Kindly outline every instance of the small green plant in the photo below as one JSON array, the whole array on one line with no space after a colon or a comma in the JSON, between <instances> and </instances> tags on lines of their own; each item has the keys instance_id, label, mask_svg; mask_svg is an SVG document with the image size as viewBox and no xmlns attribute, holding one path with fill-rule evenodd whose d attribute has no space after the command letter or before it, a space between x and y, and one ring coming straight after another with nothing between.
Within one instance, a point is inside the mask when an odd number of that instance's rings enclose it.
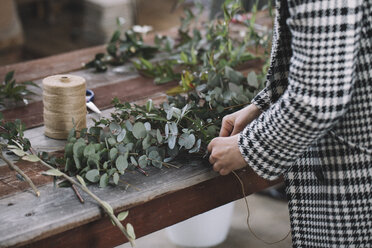
<instances>
[{"instance_id":1,"label":"small green plant","mask_svg":"<svg viewBox=\"0 0 372 248\"><path fill-rule=\"evenodd\" d=\"M17 102L22 101L27 104L27 97L30 95L35 93L27 89L27 86L32 85L30 86L40 87L34 83L30 81L20 83L16 83L16 81L14 78L14 71L9 71L6 75L3 82L0 85L0 106L4 106L5 102L6 99L13 100Z\"/></svg>"}]
</instances>

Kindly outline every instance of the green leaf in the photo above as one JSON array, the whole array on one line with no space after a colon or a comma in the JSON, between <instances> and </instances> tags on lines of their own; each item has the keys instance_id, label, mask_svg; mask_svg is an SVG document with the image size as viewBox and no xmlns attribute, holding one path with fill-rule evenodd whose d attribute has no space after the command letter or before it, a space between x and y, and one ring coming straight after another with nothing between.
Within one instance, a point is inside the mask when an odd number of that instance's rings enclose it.
<instances>
[{"instance_id":1,"label":"green leaf","mask_svg":"<svg viewBox=\"0 0 372 248\"><path fill-rule=\"evenodd\" d=\"M147 132L151 131L151 124L149 122L145 122L144 125Z\"/></svg>"},{"instance_id":2,"label":"green leaf","mask_svg":"<svg viewBox=\"0 0 372 248\"><path fill-rule=\"evenodd\" d=\"M40 158L38 156L31 154L32 155L27 155L21 158L24 160L32 162L36 162L40 161Z\"/></svg>"},{"instance_id":3,"label":"green leaf","mask_svg":"<svg viewBox=\"0 0 372 248\"><path fill-rule=\"evenodd\" d=\"M149 113L153 110L154 106L152 99L149 99L146 104L146 111Z\"/></svg>"},{"instance_id":4,"label":"green leaf","mask_svg":"<svg viewBox=\"0 0 372 248\"><path fill-rule=\"evenodd\" d=\"M143 123L141 122L136 122L133 127L133 134L135 138L140 139L145 137L147 132L146 133L146 129Z\"/></svg>"},{"instance_id":5,"label":"green leaf","mask_svg":"<svg viewBox=\"0 0 372 248\"><path fill-rule=\"evenodd\" d=\"M188 63L188 56L182 51L180 54L180 58L184 63Z\"/></svg>"},{"instance_id":6,"label":"green leaf","mask_svg":"<svg viewBox=\"0 0 372 248\"><path fill-rule=\"evenodd\" d=\"M111 122L109 126L109 128L112 134L117 135L121 132L122 128L121 127L118 123L114 122Z\"/></svg>"},{"instance_id":7,"label":"green leaf","mask_svg":"<svg viewBox=\"0 0 372 248\"><path fill-rule=\"evenodd\" d=\"M116 140L114 138L110 138L107 140L110 145L112 146L116 144Z\"/></svg>"},{"instance_id":8,"label":"green leaf","mask_svg":"<svg viewBox=\"0 0 372 248\"><path fill-rule=\"evenodd\" d=\"M259 86L257 76L255 72L253 71L252 71L248 74L247 79L248 85L256 89L258 89Z\"/></svg>"},{"instance_id":9,"label":"green leaf","mask_svg":"<svg viewBox=\"0 0 372 248\"><path fill-rule=\"evenodd\" d=\"M136 160L132 155L130 158L132 164L136 166L138 165L137 161Z\"/></svg>"},{"instance_id":10,"label":"green leaf","mask_svg":"<svg viewBox=\"0 0 372 248\"><path fill-rule=\"evenodd\" d=\"M123 128L117 137L117 142L119 142L119 143L123 141L126 135L126 130L124 129Z\"/></svg>"},{"instance_id":11,"label":"green leaf","mask_svg":"<svg viewBox=\"0 0 372 248\"><path fill-rule=\"evenodd\" d=\"M7 73L5 77L5 83L9 83L13 78L14 74L14 71L11 71Z\"/></svg>"},{"instance_id":12,"label":"green leaf","mask_svg":"<svg viewBox=\"0 0 372 248\"><path fill-rule=\"evenodd\" d=\"M129 223L127 223L126 228L128 234L130 238L134 240L136 238L133 226Z\"/></svg>"},{"instance_id":13,"label":"green leaf","mask_svg":"<svg viewBox=\"0 0 372 248\"><path fill-rule=\"evenodd\" d=\"M105 188L108 184L109 178L107 173L106 173L104 174L100 177L99 187L100 186L101 188Z\"/></svg>"},{"instance_id":14,"label":"green leaf","mask_svg":"<svg viewBox=\"0 0 372 248\"><path fill-rule=\"evenodd\" d=\"M95 148L94 144L90 144L84 148L84 152L82 153L84 153L84 157L88 158L90 155L95 154Z\"/></svg>"},{"instance_id":15,"label":"green leaf","mask_svg":"<svg viewBox=\"0 0 372 248\"><path fill-rule=\"evenodd\" d=\"M85 176L87 180L88 180L93 183L95 183L99 181L100 179L100 174L98 170L96 169L92 169L94 170L89 170L86 174Z\"/></svg>"},{"instance_id":16,"label":"green leaf","mask_svg":"<svg viewBox=\"0 0 372 248\"><path fill-rule=\"evenodd\" d=\"M120 155L116 160L115 165L116 163L116 167L121 174L123 174L125 170L128 166L128 162L126 158L122 155Z\"/></svg>"},{"instance_id":17,"label":"green leaf","mask_svg":"<svg viewBox=\"0 0 372 248\"><path fill-rule=\"evenodd\" d=\"M82 186L83 185L85 187L87 187L85 182L83 178L79 175L76 175L76 177Z\"/></svg>"},{"instance_id":18,"label":"green leaf","mask_svg":"<svg viewBox=\"0 0 372 248\"><path fill-rule=\"evenodd\" d=\"M27 154L27 153L20 149L11 149L9 150L18 156L21 157L29 154Z\"/></svg>"},{"instance_id":19,"label":"green leaf","mask_svg":"<svg viewBox=\"0 0 372 248\"><path fill-rule=\"evenodd\" d=\"M86 145L84 145L86 144L80 141L77 141L73 146L73 155L79 158L83 157L84 150Z\"/></svg>"},{"instance_id":20,"label":"green leaf","mask_svg":"<svg viewBox=\"0 0 372 248\"><path fill-rule=\"evenodd\" d=\"M129 211L125 211L120 213L119 213L117 217L119 221L124 221L122 220L126 219L129 213Z\"/></svg>"},{"instance_id":21,"label":"green leaf","mask_svg":"<svg viewBox=\"0 0 372 248\"><path fill-rule=\"evenodd\" d=\"M171 150L172 149L175 147L176 141L176 136L174 135L170 135L168 141L168 146Z\"/></svg>"},{"instance_id":22,"label":"green leaf","mask_svg":"<svg viewBox=\"0 0 372 248\"><path fill-rule=\"evenodd\" d=\"M163 138L159 129L157 129L156 134L157 140L159 144L161 144L163 140Z\"/></svg>"},{"instance_id":23,"label":"green leaf","mask_svg":"<svg viewBox=\"0 0 372 248\"><path fill-rule=\"evenodd\" d=\"M71 143L67 143L65 146L65 158L71 158L73 155L73 145L75 144Z\"/></svg>"},{"instance_id":24,"label":"green leaf","mask_svg":"<svg viewBox=\"0 0 372 248\"><path fill-rule=\"evenodd\" d=\"M48 170L42 173L42 174L50 176L56 176L58 177L63 175L64 174L60 171L56 169L51 169L49 170Z\"/></svg>"},{"instance_id":25,"label":"green leaf","mask_svg":"<svg viewBox=\"0 0 372 248\"><path fill-rule=\"evenodd\" d=\"M77 169L80 169L81 167L80 159L75 155L73 155L73 160L74 158L75 165Z\"/></svg>"},{"instance_id":26,"label":"green leaf","mask_svg":"<svg viewBox=\"0 0 372 248\"><path fill-rule=\"evenodd\" d=\"M147 161L148 163L147 156L145 155L143 155L139 157L138 162L139 166L143 169L143 168L147 167Z\"/></svg>"},{"instance_id":27,"label":"green leaf","mask_svg":"<svg viewBox=\"0 0 372 248\"><path fill-rule=\"evenodd\" d=\"M133 128L133 126L129 120L126 120L125 125L126 125L126 129L131 132L132 132Z\"/></svg>"},{"instance_id":28,"label":"green leaf","mask_svg":"<svg viewBox=\"0 0 372 248\"><path fill-rule=\"evenodd\" d=\"M105 209L112 214L114 214L113 209L110 205L110 204L105 201L102 201L102 204Z\"/></svg>"},{"instance_id":29,"label":"green leaf","mask_svg":"<svg viewBox=\"0 0 372 248\"><path fill-rule=\"evenodd\" d=\"M109 156L110 160L115 160L118 154L118 150L115 146L114 148L111 148L109 154Z\"/></svg>"},{"instance_id":30,"label":"green leaf","mask_svg":"<svg viewBox=\"0 0 372 248\"><path fill-rule=\"evenodd\" d=\"M113 180L116 185L118 185L119 179L119 175L116 171L113 175Z\"/></svg>"}]
</instances>

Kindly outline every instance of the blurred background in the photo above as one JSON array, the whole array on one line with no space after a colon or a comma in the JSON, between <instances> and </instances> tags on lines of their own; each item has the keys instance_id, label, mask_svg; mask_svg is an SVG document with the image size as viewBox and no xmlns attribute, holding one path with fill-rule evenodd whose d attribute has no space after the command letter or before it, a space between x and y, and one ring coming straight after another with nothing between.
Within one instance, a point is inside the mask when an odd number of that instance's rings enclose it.
<instances>
[{"instance_id":1,"label":"blurred background","mask_svg":"<svg viewBox=\"0 0 372 248\"><path fill-rule=\"evenodd\" d=\"M153 31L159 31L166 30L179 24L179 19L183 12L182 6L193 4L194 0L183 0L181 7L175 8L179 0L0 0L0 65L4 65L43 57L102 44L108 40L116 28L116 17L123 17L125 21L124 28L129 28L133 25L148 25L153 27ZM224 0L201 0L200 2L205 5L206 15L210 18L217 15ZM246 9L250 9L255 0L243 0ZM265 5L264 1L260 1L260 6Z\"/></svg>"}]
</instances>

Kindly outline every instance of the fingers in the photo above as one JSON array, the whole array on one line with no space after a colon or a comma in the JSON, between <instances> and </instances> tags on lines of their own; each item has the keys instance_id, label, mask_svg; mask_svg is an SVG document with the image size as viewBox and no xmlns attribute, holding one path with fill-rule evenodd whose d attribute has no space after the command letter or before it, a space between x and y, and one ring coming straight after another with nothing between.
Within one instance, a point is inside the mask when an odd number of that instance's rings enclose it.
<instances>
[{"instance_id":1,"label":"fingers","mask_svg":"<svg viewBox=\"0 0 372 248\"><path fill-rule=\"evenodd\" d=\"M221 137L225 137L230 136L231 131L233 130L234 124L231 119L230 115L228 115L224 117L222 121L222 124L219 135Z\"/></svg>"}]
</instances>

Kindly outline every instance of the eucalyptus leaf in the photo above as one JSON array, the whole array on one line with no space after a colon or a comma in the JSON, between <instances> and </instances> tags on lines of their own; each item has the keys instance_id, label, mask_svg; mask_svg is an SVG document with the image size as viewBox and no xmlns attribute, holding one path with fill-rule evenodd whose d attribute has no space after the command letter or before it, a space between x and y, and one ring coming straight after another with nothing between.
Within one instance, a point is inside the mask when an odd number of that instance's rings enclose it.
<instances>
[{"instance_id":1,"label":"eucalyptus leaf","mask_svg":"<svg viewBox=\"0 0 372 248\"><path fill-rule=\"evenodd\" d=\"M22 150L17 148L18 149L11 149L9 150L18 156L21 157L29 154L27 154L27 153Z\"/></svg>"},{"instance_id":2,"label":"eucalyptus leaf","mask_svg":"<svg viewBox=\"0 0 372 248\"><path fill-rule=\"evenodd\" d=\"M122 155L120 155L116 160L115 165L116 163L116 167L121 174L123 174L125 170L128 166L128 162L126 158Z\"/></svg>"},{"instance_id":3,"label":"eucalyptus leaf","mask_svg":"<svg viewBox=\"0 0 372 248\"><path fill-rule=\"evenodd\" d=\"M127 218L127 217L129 213L128 211L124 211L124 212L119 213L117 217L119 221L122 221Z\"/></svg>"},{"instance_id":4,"label":"eucalyptus leaf","mask_svg":"<svg viewBox=\"0 0 372 248\"><path fill-rule=\"evenodd\" d=\"M117 142L119 142L119 143L123 141L126 135L126 130L124 129L123 128L117 137Z\"/></svg>"},{"instance_id":5,"label":"eucalyptus leaf","mask_svg":"<svg viewBox=\"0 0 372 248\"><path fill-rule=\"evenodd\" d=\"M114 214L113 209L110 204L105 201L102 201L102 204L105 209L112 214Z\"/></svg>"},{"instance_id":6,"label":"eucalyptus leaf","mask_svg":"<svg viewBox=\"0 0 372 248\"><path fill-rule=\"evenodd\" d=\"M76 177L82 186L87 187L85 182L83 178L79 175L76 175Z\"/></svg>"},{"instance_id":7,"label":"eucalyptus leaf","mask_svg":"<svg viewBox=\"0 0 372 248\"><path fill-rule=\"evenodd\" d=\"M110 160L115 160L118 154L118 149L115 147L114 147L110 149L109 156Z\"/></svg>"},{"instance_id":8,"label":"eucalyptus leaf","mask_svg":"<svg viewBox=\"0 0 372 248\"><path fill-rule=\"evenodd\" d=\"M126 228L128 234L130 238L134 240L136 238L133 226L129 223L127 223Z\"/></svg>"},{"instance_id":9,"label":"eucalyptus leaf","mask_svg":"<svg viewBox=\"0 0 372 248\"><path fill-rule=\"evenodd\" d=\"M139 157L138 162L139 165L142 169L146 167L147 165L147 161L148 163L147 156L145 155L143 155Z\"/></svg>"},{"instance_id":10,"label":"eucalyptus leaf","mask_svg":"<svg viewBox=\"0 0 372 248\"><path fill-rule=\"evenodd\" d=\"M31 154L29 155L23 156L22 159L28 161L32 162L36 162L40 161L40 158L38 156Z\"/></svg>"},{"instance_id":11,"label":"eucalyptus leaf","mask_svg":"<svg viewBox=\"0 0 372 248\"><path fill-rule=\"evenodd\" d=\"M157 140L160 145L163 141L163 138L159 129L157 129L156 134Z\"/></svg>"},{"instance_id":12,"label":"eucalyptus leaf","mask_svg":"<svg viewBox=\"0 0 372 248\"><path fill-rule=\"evenodd\" d=\"M119 174L115 172L113 175L113 182L116 184L114 185L118 185L119 179Z\"/></svg>"},{"instance_id":13,"label":"eucalyptus leaf","mask_svg":"<svg viewBox=\"0 0 372 248\"><path fill-rule=\"evenodd\" d=\"M88 145L84 148L83 155L84 153L84 157L88 157L93 154L95 154L95 150L96 152L94 144L90 144Z\"/></svg>"},{"instance_id":14,"label":"eucalyptus leaf","mask_svg":"<svg viewBox=\"0 0 372 248\"><path fill-rule=\"evenodd\" d=\"M58 177L63 175L64 174L60 171L56 169L50 169L46 171L41 174L51 176L56 176Z\"/></svg>"},{"instance_id":15,"label":"eucalyptus leaf","mask_svg":"<svg viewBox=\"0 0 372 248\"><path fill-rule=\"evenodd\" d=\"M112 134L117 135L121 132L122 128L121 127L118 123L114 122L111 122L109 126L109 128Z\"/></svg>"},{"instance_id":16,"label":"eucalyptus leaf","mask_svg":"<svg viewBox=\"0 0 372 248\"><path fill-rule=\"evenodd\" d=\"M140 139L145 137L146 135L146 129L143 123L141 122L136 122L133 127L133 134L135 138Z\"/></svg>"},{"instance_id":17,"label":"eucalyptus leaf","mask_svg":"<svg viewBox=\"0 0 372 248\"><path fill-rule=\"evenodd\" d=\"M100 179L100 174L98 170L96 169L91 169L93 170L89 170L85 175L85 178L91 182L94 183L98 182Z\"/></svg>"},{"instance_id":18,"label":"eucalyptus leaf","mask_svg":"<svg viewBox=\"0 0 372 248\"><path fill-rule=\"evenodd\" d=\"M131 132L133 131L133 127L132 123L128 120L126 120L125 125L126 125L126 129Z\"/></svg>"},{"instance_id":19,"label":"eucalyptus leaf","mask_svg":"<svg viewBox=\"0 0 372 248\"><path fill-rule=\"evenodd\" d=\"M105 188L108 184L109 179L108 174L104 173L106 174L101 175L99 183L99 185L101 188Z\"/></svg>"},{"instance_id":20,"label":"eucalyptus leaf","mask_svg":"<svg viewBox=\"0 0 372 248\"><path fill-rule=\"evenodd\" d=\"M259 85L256 73L254 71L250 71L252 72L248 73L247 79L248 85L256 89L258 89Z\"/></svg>"},{"instance_id":21,"label":"eucalyptus leaf","mask_svg":"<svg viewBox=\"0 0 372 248\"><path fill-rule=\"evenodd\" d=\"M168 139L168 145L170 149L173 149L175 147L176 141L176 136L174 135L170 135Z\"/></svg>"}]
</instances>

